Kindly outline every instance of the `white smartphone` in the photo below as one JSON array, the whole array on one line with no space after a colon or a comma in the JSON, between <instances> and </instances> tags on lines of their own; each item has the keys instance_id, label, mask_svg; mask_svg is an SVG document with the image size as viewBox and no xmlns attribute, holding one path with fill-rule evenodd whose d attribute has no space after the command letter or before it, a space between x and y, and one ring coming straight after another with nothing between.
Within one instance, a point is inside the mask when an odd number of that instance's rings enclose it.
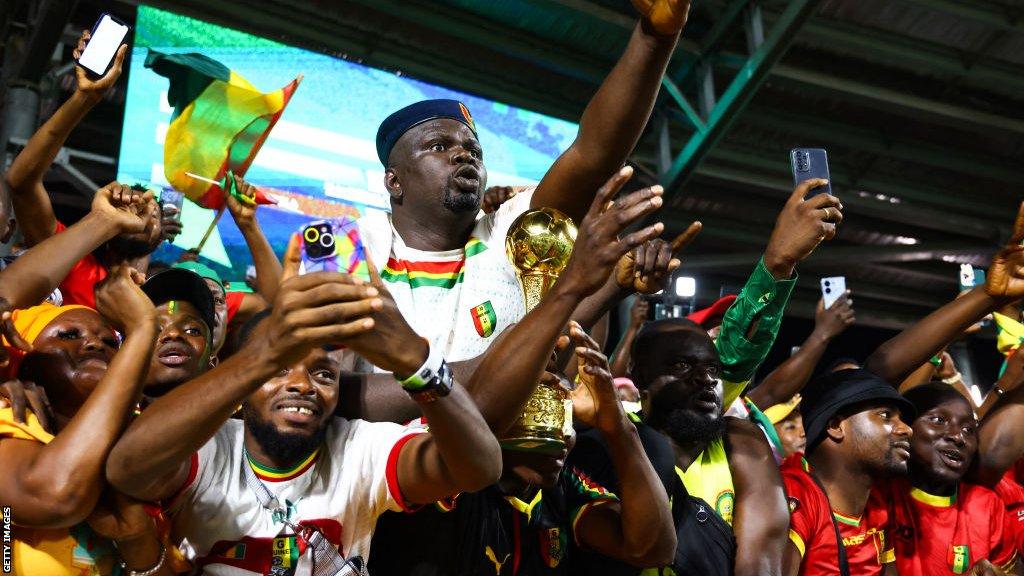
<instances>
[{"instance_id":1,"label":"white smartphone","mask_svg":"<svg viewBox=\"0 0 1024 576\"><path fill-rule=\"evenodd\" d=\"M847 290L845 277L840 276L838 277L832 277L822 278L820 282L823 300L825 309L829 309Z\"/></svg>"},{"instance_id":2,"label":"white smartphone","mask_svg":"<svg viewBox=\"0 0 1024 576\"><path fill-rule=\"evenodd\" d=\"M92 78L102 78L110 69L117 51L124 41L130 29L129 25L108 14L103 13L91 33L91 37L78 60L78 65L85 69Z\"/></svg>"}]
</instances>

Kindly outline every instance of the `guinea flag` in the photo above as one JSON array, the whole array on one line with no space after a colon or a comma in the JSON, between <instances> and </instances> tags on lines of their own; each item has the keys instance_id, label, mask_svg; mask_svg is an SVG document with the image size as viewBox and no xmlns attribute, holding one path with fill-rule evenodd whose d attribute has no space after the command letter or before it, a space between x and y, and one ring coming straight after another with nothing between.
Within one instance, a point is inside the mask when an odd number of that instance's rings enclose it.
<instances>
[{"instance_id":1,"label":"guinea flag","mask_svg":"<svg viewBox=\"0 0 1024 576\"><path fill-rule=\"evenodd\" d=\"M223 208L227 185L212 184L206 180L229 182L228 173L243 177L301 80L301 75L281 89L267 93L260 92L244 78L213 59L198 53L166 54L150 50L144 65L169 80L168 100L174 111L165 139L164 152L164 176L172 186L198 205L212 209ZM257 203L274 203L257 192Z\"/></svg>"}]
</instances>

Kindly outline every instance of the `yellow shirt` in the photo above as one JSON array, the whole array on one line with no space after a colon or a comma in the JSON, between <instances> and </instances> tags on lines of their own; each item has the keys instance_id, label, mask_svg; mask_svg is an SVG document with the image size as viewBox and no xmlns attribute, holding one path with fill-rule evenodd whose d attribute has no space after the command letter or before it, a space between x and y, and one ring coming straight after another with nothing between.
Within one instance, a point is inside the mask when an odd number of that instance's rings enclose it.
<instances>
[{"instance_id":1,"label":"yellow shirt","mask_svg":"<svg viewBox=\"0 0 1024 576\"><path fill-rule=\"evenodd\" d=\"M20 576L90 576L111 574L114 563L114 551L109 541L98 536L84 522L68 529L34 529L16 526L12 526L13 538L12 546L13 574ZM27 424L15 423L11 408L0 408L0 441L7 439L28 440L48 444L54 437L45 431L31 412L26 413Z\"/></svg>"},{"instance_id":2,"label":"yellow shirt","mask_svg":"<svg viewBox=\"0 0 1024 576\"><path fill-rule=\"evenodd\" d=\"M709 444L685 471L676 468L677 473L689 494L702 499L714 507L719 516L731 525L735 501L735 492L726 453L722 439L716 439Z\"/></svg>"}]
</instances>

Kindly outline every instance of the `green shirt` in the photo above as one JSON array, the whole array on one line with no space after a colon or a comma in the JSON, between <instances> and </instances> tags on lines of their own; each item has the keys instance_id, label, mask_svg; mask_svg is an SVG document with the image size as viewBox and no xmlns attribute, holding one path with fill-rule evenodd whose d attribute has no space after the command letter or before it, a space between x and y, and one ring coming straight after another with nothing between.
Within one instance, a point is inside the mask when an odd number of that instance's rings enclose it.
<instances>
[{"instance_id":1,"label":"green shirt","mask_svg":"<svg viewBox=\"0 0 1024 576\"><path fill-rule=\"evenodd\" d=\"M767 269L762 256L735 302L726 311L716 343L723 369L722 378L725 387L724 406L729 406L739 396L769 352L777 336L785 309L797 279L796 272L791 279L777 281ZM756 329L748 341L747 334L755 321L759 321Z\"/></svg>"}]
</instances>

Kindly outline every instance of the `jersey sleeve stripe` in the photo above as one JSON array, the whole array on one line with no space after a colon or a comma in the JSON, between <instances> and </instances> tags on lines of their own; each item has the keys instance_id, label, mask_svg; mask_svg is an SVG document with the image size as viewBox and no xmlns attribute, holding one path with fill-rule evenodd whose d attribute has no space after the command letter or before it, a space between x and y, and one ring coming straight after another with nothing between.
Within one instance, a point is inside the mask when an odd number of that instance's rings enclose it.
<instances>
[{"instance_id":1,"label":"jersey sleeve stripe","mask_svg":"<svg viewBox=\"0 0 1024 576\"><path fill-rule=\"evenodd\" d=\"M402 449L408 441L422 433L424 431L419 431L401 437L393 446L389 455L386 467L386 480L388 489L391 495L394 500L404 512L413 512L417 508L412 508L407 505L401 492L397 475L397 467L400 453Z\"/></svg>"},{"instance_id":2,"label":"jersey sleeve stripe","mask_svg":"<svg viewBox=\"0 0 1024 576\"><path fill-rule=\"evenodd\" d=\"M795 545L799 552L801 557L805 556L806 547L804 542L801 536L794 530L790 529L789 532L789 538L791 542Z\"/></svg>"}]
</instances>

